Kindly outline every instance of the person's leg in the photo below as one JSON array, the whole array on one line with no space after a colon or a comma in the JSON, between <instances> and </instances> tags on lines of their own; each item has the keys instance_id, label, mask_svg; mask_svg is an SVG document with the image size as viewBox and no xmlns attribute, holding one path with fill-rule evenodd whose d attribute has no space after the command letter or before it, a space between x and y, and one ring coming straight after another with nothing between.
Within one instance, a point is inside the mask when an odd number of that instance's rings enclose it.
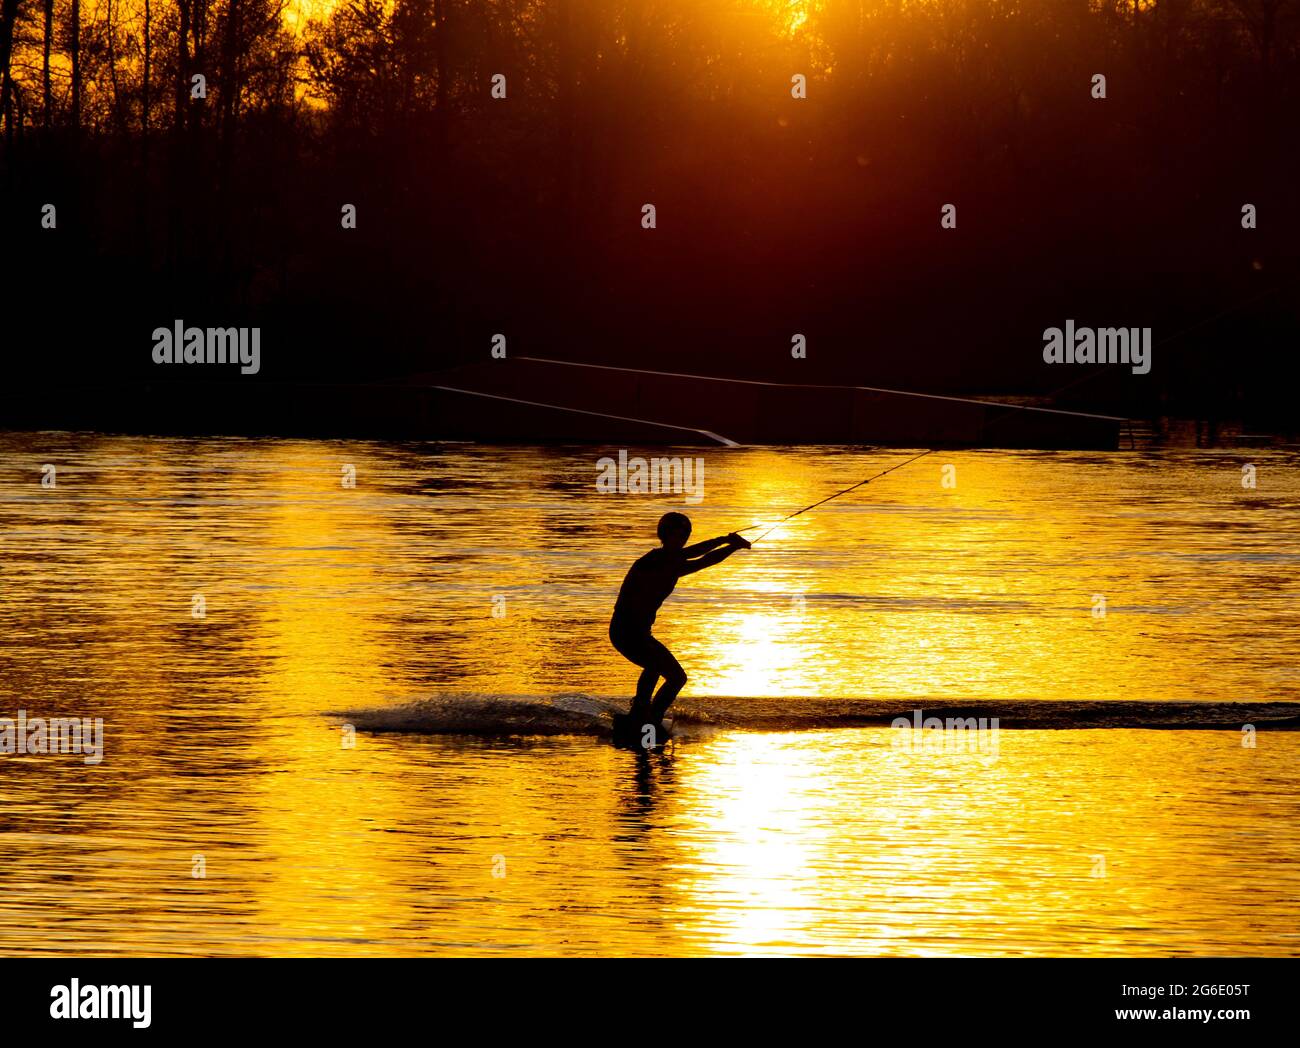
<instances>
[{"instance_id":1,"label":"person's leg","mask_svg":"<svg viewBox=\"0 0 1300 1048\"><path fill-rule=\"evenodd\" d=\"M633 704L629 712L629 716L649 715L655 686L660 676L659 670L652 668L645 668L639 676L636 694Z\"/></svg>"},{"instance_id":2,"label":"person's leg","mask_svg":"<svg viewBox=\"0 0 1300 1048\"><path fill-rule=\"evenodd\" d=\"M651 637L650 644L654 650L656 670L665 679L655 696L651 708L651 714L654 720L661 720L668 708L687 682L687 675L671 652L660 642Z\"/></svg>"},{"instance_id":3,"label":"person's leg","mask_svg":"<svg viewBox=\"0 0 1300 1048\"><path fill-rule=\"evenodd\" d=\"M636 695L629 711L629 716L649 716L655 687L661 675L658 664L662 656L655 649L656 644L648 633L633 635L623 632L611 631L610 639L617 651L632 663L643 668L637 683Z\"/></svg>"}]
</instances>

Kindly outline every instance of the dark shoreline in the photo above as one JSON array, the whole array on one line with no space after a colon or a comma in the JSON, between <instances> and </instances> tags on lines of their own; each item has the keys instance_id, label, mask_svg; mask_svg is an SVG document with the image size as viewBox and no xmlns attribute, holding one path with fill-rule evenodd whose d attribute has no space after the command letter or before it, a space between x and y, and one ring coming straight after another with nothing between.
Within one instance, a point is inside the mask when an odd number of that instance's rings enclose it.
<instances>
[{"instance_id":1,"label":"dark shoreline","mask_svg":"<svg viewBox=\"0 0 1300 1048\"><path fill-rule=\"evenodd\" d=\"M1191 415L1117 420L1027 412L1012 406L1016 398L989 399L987 404L934 402L918 408L913 398L851 391L794 391L798 403L783 409L784 391L727 397L725 403L691 405L669 389L658 392L659 408L643 392L621 399L594 389L571 386L528 405L527 381L511 384L484 380L482 373L471 379L461 370L396 383L370 384L249 381L204 382L192 381L129 382L0 392L0 431L63 431L166 436L469 441L488 444L573 444L716 447L730 441L743 445L838 445L1065 450L1131 450L1150 446L1257 447L1300 442L1300 434L1278 419L1217 419Z\"/></svg>"}]
</instances>

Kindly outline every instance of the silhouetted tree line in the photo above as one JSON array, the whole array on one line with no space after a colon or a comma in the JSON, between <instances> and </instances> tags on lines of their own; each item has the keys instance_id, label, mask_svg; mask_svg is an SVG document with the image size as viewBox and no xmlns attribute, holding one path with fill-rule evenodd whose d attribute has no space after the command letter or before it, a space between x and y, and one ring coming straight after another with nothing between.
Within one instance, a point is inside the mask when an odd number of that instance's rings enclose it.
<instances>
[{"instance_id":1,"label":"silhouetted tree line","mask_svg":"<svg viewBox=\"0 0 1300 1048\"><path fill-rule=\"evenodd\" d=\"M1062 322L1154 326L1158 349L1149 381L1114 373L1076 386L1080 400L1126 404L1135 397L1229 411L1237 401L1286 408L1270 375L1297 336L1300 0L347 0L0 0L0 135L6 363L12 377L150 378L149 331L178 317L197 323L261 324L265 375L351 381L485 358L492 333L507 332L511 349L614 362L655 361L744 374L850 379L933 389L1053 389L1084 376L1040 364L1041 329ZM787 350L796 331L809 337L809 360L792 364ZM957 229L940 229L940 207L957 205ZM1240 227L1244 204L1258 207L1258 229ZM657 229L641 228L643 204L656 205ZM807 77L807 99L792 98L793 75ZM356 206L356 229L341 227L345 204Z\"/></svg>"}]
</instances>

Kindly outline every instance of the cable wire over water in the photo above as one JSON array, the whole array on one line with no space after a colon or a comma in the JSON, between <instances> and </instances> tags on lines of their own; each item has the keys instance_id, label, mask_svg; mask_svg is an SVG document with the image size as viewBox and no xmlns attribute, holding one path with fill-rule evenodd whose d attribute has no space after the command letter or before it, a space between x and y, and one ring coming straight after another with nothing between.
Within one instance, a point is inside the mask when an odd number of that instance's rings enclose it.
<instances>
[{"instance_id":1,"label":"cable wire over water","mask_svg":"<svg viewBox=\"0 0 1300 1048\"><path fill-rule=\"evenodd\" d=\"M794 518L859 488L894 471L933 453L934 449L929 449L917 455L832 494L814 503L804 507L790 514L768 527L752 541L757 543L781 525ZM762 526L759 522L737 530L736 535Z\"/></svg>"}]
</instances>

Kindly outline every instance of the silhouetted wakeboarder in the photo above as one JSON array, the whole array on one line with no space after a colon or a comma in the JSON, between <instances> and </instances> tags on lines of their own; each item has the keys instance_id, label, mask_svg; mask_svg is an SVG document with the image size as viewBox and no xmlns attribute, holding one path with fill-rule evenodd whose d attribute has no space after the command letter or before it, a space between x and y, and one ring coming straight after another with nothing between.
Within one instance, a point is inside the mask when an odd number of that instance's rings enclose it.
<instances>
[{"instance_id":1,"label":"silhouetted wakeboarder","mask_svg":"<svg viewBox=\"0 0 1300 1048\"><path fill-rule=\"evenodd\" d=\"M623 581L610 622L609 637L617 652L642 669L629 713L614 715L615 743L649 747L660 745L668 734L662 723L663 716L688 679L673 653L650 633L658 611L680 578L719 563L739 549L749 549L752 543L734 533L686 547L692 528L689 518L680 512L669 512L660 519L656 530L662 546L645 554L632 565ZM655 694L655 684L662 677L663 683Z\"/></svg>"}]
</instances>

